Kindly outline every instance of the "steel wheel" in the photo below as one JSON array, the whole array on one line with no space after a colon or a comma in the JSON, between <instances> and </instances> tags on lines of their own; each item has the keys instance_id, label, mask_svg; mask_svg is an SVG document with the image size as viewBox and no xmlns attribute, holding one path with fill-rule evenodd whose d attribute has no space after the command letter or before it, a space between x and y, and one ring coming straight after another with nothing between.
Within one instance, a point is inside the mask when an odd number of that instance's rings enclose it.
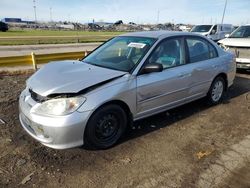
<instances>
[{"instance_id":1,"label":"steel wheel","mask_svg":"<svg viewBox=\"0 0 250 188\"><path fill-rule=\"evenodd\" d=\"M106 106L102 107L95 112L94 113L89 120L86 127L84 137L84 144L91 148L98 149L104 149L108 148L112 146L117 142L124 132L125 129L127 124L127 116L125 112L120 106L111 104Z\"/></svg>"},{"instance_id":2,"label":"steel wheel","mask_svg":"<svg viewBox=\"0 0 250 188\"><path fill-rule=\"evenodd\" d=\"M104 141L105 140L107 140L111 138L117 134L119 127L119 121L115 114L110 113L105 115L98 121L98 122L96 126L96 133L95 133L97 138Z\"/></svg>"}]
</instances>

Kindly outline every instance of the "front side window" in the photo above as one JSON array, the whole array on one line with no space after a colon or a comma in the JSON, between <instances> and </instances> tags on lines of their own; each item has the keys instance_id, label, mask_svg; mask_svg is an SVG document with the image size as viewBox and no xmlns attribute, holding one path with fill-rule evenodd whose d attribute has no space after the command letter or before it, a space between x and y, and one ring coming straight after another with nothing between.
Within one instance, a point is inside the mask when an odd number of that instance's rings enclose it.
<instances>
[{"instance_id":1,"label":"front side window","mask_svg":"<svg viewBox=\"0 0 250 188\"><path fill-rule=\"evenodd\" d=\"M189 53L189 57L190 63L191 63L208 60L209 59L214 58L218 56L215 47L214 47L208 42L202 39L193 38L189 38L185 41L187 41L187 44Z\"/></svg>"},{"instance_id":2,"label":"front side window","mask_svg":"<svg viewBox=\"0 0 250 188\"><path fill-rule=\"evenodd\" d=\"M169 39L159 43L161 44L157 47L156 48L151 55L148 61L148 63L158 63L162 64L164 69L177 66L184 64L185 64L184 45L182 39Z\"/></svg>"},{"instance_id":3,"label":"front side window","mask_svg":"<svg viewBox=\"0 0 250 188\"><path fill-rule=\"evenodd\" d=\"M212 29L211 34L216 34L217 32L217 25L215 25Z\"/></svg>"},{"instance_id":4,"label":"front side window","mask_svg":"<svg viewBox=\"0 0 250 188\"><path fill-rule=\"evenodd\" d=\"M137 65L154 43L157 40L152 38L138 37L127 37L123 36L125 37L117 37L109 41L82 60L85 62L93 65L102 67L121 71L129 72Z\"/></svg>"},{"instance_id":5,"label":"front side window","mask_svg":"<svg viewBox=\"0 0 250 188\"><path fill-rule=\"evenodd\" d=\"M196 25L198 26L194 26L191 31L192 32L206 32L210 31L210 30L212 26L213 25Z\"/></svg>"},{"instance_id":6,"label":"front side window","mask_svg":"<svg viewBox=\"0 0 250 188\"><path fill-rule=\"evenodd\" d=\"M240 27L233 32L229 38L250 38L250 26L242 26Z\"/></svg>"}]
</instances>

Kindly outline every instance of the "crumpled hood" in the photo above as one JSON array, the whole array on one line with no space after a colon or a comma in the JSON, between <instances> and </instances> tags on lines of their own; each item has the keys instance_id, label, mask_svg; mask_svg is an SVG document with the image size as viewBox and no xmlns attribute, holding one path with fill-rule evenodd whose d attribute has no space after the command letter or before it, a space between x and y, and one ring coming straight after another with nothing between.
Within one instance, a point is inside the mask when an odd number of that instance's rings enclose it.
<instances>
[{"instance_id":1,"label":"crumpled hood","mask_svg":"<svg viewBox=\"0 0 250 188\"><path fill-rule=\"evenodd\" d=\"M219 43L220 43L226 46L239 47L250 47L250 38L226 38L224 39L219 41Z\"/></svg>"},{"instance_id":2,"label":"crumpled hood","mask_svg":"<svg viewBox=\"0 0 250 188\"><path fill-rule=\"evenodd\" d=\"M42 96L47 96L51 94L57 94L76 93L82 90L107 80L121 76L126 74L125 72L108 69L95 66L79 61L61 61L59 62L55 62L44 65L42 68L29 78L27 82L27 86L35 92Z\"/></svg>"}]
</instances>

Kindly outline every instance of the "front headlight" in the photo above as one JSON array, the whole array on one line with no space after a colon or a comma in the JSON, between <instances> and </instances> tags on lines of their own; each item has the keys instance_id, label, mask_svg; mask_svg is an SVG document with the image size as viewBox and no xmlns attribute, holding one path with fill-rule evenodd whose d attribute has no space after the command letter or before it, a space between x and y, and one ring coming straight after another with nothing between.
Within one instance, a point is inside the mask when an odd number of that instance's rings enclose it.
<instances>
[{"instance_id":1,"label":"front headlight","mask_svg":"<svg viewBox=\"0 0 250 188\"><path fill-rule=\"evenodd\" d=\"M69 98L64 98L52 99L36 105L32 108L32 112L37 114L46 115L56 115L61 116L69 114L73 112L79 108L86 100L86 98L82 97L73 97Z\"/></svg>"}]
</instances>

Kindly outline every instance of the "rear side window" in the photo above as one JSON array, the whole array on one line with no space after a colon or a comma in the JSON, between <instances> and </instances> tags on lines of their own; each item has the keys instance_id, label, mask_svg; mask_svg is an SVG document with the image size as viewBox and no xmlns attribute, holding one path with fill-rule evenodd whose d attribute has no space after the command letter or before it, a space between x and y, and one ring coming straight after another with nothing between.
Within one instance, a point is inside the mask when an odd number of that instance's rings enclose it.
<instances>
[{"instance_id":1,"label":"rear side window","mask_svg":"<svg viewBox=\"0 0 250 188\"><path fill-rule=\"evenodd\" d=\"M214 46L208 42L202 39L196 38L188 38L187 40L186 38L188 48L189 56L190 63L191 63L208 60L209 59L217 57L217 52Z\"/></svg>"},{"instance_id":2,"label":"rear side window","mask_svg":"<svg viewBox=\"0 0 250 188\"><path fill-rule=\"evenodd\" d=\"M209 58L212 59L210 58L214 58L218 57L217 50L216 49L212 44L208 43L207 42L209 49Z\"/></svg>"}]
</instances>

